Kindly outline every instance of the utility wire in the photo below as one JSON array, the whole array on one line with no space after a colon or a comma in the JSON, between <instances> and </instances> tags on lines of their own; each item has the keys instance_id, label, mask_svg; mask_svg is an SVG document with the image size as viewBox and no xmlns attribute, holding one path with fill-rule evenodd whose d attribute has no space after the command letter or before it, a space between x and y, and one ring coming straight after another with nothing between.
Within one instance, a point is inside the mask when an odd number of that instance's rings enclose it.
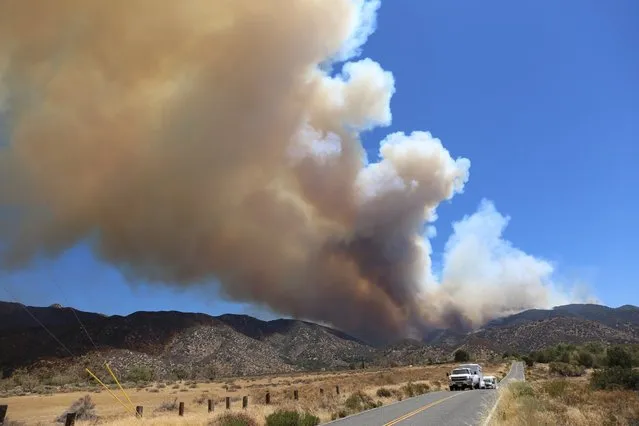
<instances>
[{"instance_id":1,"label":"utility wire","mask_svg":"<svg viewBox=\"0 0 639 426\"><path fill-rule=\"evenodd\" d=\"M6 293L10 295L14 302L21 306L29 316L41 326L55 341L71 355L71 357L75 357L72 351L57 338L54 333L53 333L34 315L27 309L26 305L22 304L18 300L8 289L5 282L3 286Z\"/></svg>"}]
</instances>

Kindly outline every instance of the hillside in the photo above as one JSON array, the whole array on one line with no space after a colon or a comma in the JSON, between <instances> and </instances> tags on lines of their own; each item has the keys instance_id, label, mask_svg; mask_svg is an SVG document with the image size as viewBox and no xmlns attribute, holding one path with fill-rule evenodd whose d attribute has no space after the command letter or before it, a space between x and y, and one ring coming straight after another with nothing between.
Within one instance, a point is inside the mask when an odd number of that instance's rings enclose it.
<instances>
[{"instance_id":1,"label":"hillside","mask_svg":"<svg viewBox=\"0 0 639 426\"><path fill-rule=\"evenodd\" d=\"M169 375L178 369L188 376L220 376L274 373L307 369L347 368L350 364L373 358L374 348L336 330L304 321L282 319L271 321L262 321L248 316L228 314L216 317L208 315L170 311L160 312L137 312L127 316L110 316L77 312L98 350L93 345L69 308L52 307L27 309L64 344L68 351L57 342L35 321L31 318L23 307L14 303L0 302L0 321L3 325L0 334L0 368L6 373L17 367L28 366L43 360L53 360L56 365L71 364L71 353L75 359L81 358L89 364L98 363L104 355L117 367L149 366L160 375Z\"/></svg>"},{"instance_id":2,"label":"hillside","mask_svg":"<svg viewBox=\"0 0 639 426\"><path fill-rule=\"evenodd\" d=\"M383 347L375 347L336 330L305 321L285 319L263 321L249 316L227 314L216 317L202 314L171 311L157 312L138 312L125 316L112 316L76 311L58 306L28 308L64 345L66 349L53 339L27 312L22 305L0 301L0 367L5 375L16 368L36 365L65 370L80 365L96 365L107 359L117 368L124 371L140 367L151 369L156 376L178 375L203 378L274 373L307 370L348 368L363 363L381 366L419 364L449 360L456 349L465 348L481 359L498 356L505 352L528 352L559 343L583 343L591 341L615 343L639 343L639 308L628 305L618 308L611 308L599 305L567 305L548 310L530 310L493 321L470 334L449 330L431 330L420 340L403 339ZM77 314L97 348L92 343L76 319Z\"/></svg>"}]
</instances>

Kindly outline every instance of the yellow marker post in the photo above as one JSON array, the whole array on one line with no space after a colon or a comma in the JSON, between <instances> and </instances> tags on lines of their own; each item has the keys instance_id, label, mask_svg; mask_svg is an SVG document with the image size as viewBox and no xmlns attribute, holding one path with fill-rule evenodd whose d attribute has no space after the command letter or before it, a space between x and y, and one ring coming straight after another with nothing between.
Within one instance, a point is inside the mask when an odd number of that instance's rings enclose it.
<instances>
[{"instance_id":1,"label":"yellow marker post","mask_svg":"<svg viewBox=\"0 0 639 426\"><path fill-rule=\"evenodd\" d=\"M105 362L105 366L108 371L117 384L119 388L122 392L131 406L131 409L135 411L135 408L131 400L128 395L125 391L115 375L111 369L107 362ZM137 416L137 412L136 410L136 414Z\"/></svg>"},{"instance_id":2,"label":"yellow marker post","mask_svg":"<svg viewBox=\"0 0 639 426\"><path fill-rule=\"evenodd\" d=\"M123 406L126 410L130 410L131 409L125 405L106 385L94 374L87 368L84 369L100 384ZM132 410L134 414L138 415L137 414L134 409Z\"/></svg>"}]
</instances>

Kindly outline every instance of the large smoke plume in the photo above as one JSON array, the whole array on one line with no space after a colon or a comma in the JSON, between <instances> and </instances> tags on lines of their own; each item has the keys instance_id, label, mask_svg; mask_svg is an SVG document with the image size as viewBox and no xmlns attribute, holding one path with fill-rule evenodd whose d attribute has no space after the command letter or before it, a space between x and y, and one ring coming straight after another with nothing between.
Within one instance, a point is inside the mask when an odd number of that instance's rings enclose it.
<instances>
[{"instance_id":1,"label":"large smoke plume","mask_svg":"<svg viewBox=\"0 0 639 426\"><path fill-rule=\"evenodd\" d=\"M516 310L553 303L552 266L510 247L500 236L507 221L486 202L475 215L458 222L447 246L442 276L432 272L429 240L423 236L440 203L463 191L471 162L454 158L430 132L393 133L381 142L378 162L368 163L360 141L361 132L390 124L394 77L371 59L354 60L374 28L379 1L353 0L136 0L100 2L74 0L34 3L22 0L3 0L0 4L0 130L5 133L5 145L0 147L0 235L6 267L24 266L38 254L55 255L81 241L90 241L101 258L122 268L129 277L180 285L218 280L229 298L263 304L280 313L325 322L362 336L382 340L437 326L477 326L491 318Z\"/></svg>"}]
</instances>

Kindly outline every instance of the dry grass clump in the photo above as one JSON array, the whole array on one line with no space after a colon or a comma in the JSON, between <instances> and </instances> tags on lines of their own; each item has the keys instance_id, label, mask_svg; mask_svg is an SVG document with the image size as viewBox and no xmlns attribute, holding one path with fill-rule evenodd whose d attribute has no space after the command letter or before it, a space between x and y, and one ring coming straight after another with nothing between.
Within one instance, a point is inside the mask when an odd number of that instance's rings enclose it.
<instances>
[{"instance_id":1,"label":"dry grass clump","mask_svg":"<svg viewBox=\"0 0 639 426\"><path fill-rule=\"evenodd\" d=\"M96 406L92 399L90 395L86 395L73 403L71 407L59 416L55 421L59 423L64 423L66 419L67 413L76 413L76 420L79 421L85 420L88 421L98 420L98 417L95 410Z\"/></svg>"},{"instance_id":2,"label":"dry grass clump","mask_svg":"<svg viewBox=\"0 0 639 426\"><path fill-rule=\"evenodd\" d=\"M219 416L208 424L211 426L258 426L258 422L253 417L246 413L240 413L225 413Z\"/></svg>"},{"instance_id":3,"label":"dry grass clump","mask_svg":"<svg viewBox=\"0 0 639 426\"><path fill-rule=\"evenodd\" d=\"M639 421L639 396L636 392L628 391L609 391L593 390L587 382L579 380L561 379L539 380L533 383L515 382L501 389L501 398L491 421L491 426L573 426L636 425Z\"/></svg>"}]
</instances>

